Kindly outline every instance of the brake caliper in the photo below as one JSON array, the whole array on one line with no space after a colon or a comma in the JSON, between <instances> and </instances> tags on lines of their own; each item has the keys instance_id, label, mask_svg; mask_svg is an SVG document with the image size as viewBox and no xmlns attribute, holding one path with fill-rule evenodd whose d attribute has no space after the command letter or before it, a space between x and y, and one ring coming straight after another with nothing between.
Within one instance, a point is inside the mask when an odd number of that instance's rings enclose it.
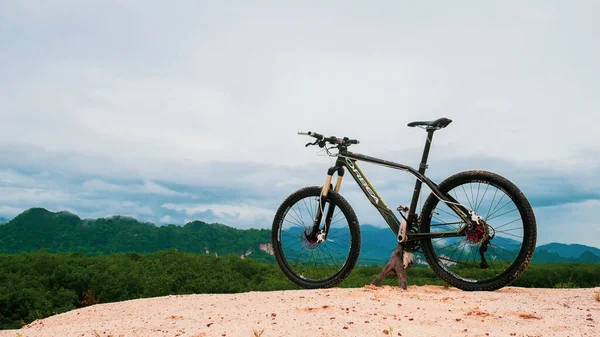
<instances>
[{"instance_id":1,"label":"brake caliper","mask_svg":"<svg viewBox=\"0 0 600 337\"><path fill-rule=\"evenodd\" d=\"M321 243L325 241L326 237L325 232L323 231L319 231L317 234L317 241L315 242L320 243Z\"/></svg>"}]
</instances>

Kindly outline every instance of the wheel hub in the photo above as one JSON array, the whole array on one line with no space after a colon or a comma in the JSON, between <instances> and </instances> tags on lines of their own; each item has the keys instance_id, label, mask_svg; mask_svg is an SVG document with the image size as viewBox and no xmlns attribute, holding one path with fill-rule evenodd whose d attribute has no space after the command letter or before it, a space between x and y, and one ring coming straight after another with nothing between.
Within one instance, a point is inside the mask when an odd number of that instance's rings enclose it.
<instances>
[{"instance_id":1,"label":"wheel hub","mask_svg":"<svg viewBox=\"0 0 600 337\"><path fill-rule=\"evenodd\" d=\"M473 226L473 228L466 231L466 238L467 242L473 245L479 244L485 241L489 236L489 231L487 223L483 220L481 220Z\"/></svg>"},{"instance_id":2,"label":"wheel hub","mask_svg":"<svg viewBox=\"0 0 600 337\"><path fill-rule=\"evenodd\" d=\"M307 229L303 232L302 239L302 243L305 249L312 250L316 248L319 244L318 239L317 241L317 236Z\"/></svg>"}]
</instances>

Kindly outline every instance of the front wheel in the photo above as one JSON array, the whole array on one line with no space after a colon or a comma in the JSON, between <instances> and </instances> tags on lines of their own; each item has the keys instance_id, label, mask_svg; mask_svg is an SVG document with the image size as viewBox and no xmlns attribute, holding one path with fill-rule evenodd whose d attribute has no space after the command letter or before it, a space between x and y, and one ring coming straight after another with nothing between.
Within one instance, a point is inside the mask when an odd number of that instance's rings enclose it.
<instances>
[{"instance_id":1,"label":"front wheel","mask_svg":"<svg viewBox=\"0 0 600 337\"><path fill-rule=\"evenodd\" d=\"M353 210L346 200L339 194L331 190L321 203L321 188L316 186L301 188L290 195L282 204L276 213L272 228L272 243L276 260L284 273L291 281L304 288L321 288L332 287L338 284L348 276L356 264L360 249L360 233L358 220ZM333 211L328 232L324 237L324 215L320 224L313 225L319 213L326 214L331 206ZM317 240L317 234L322 235Z\"/></svg>"},{"instance_id":2,"label":"front wheel","mask_svg":"<svg viewBox=\"0 0 600 337\"><path fill-rule=\"evenodd\" d=\"M424 255L429 265L443 280L460 289L470 291L489 291L501 288L511 283L523 272L530 261L535 250L536 238L536 221L531 205L517 186L499 175L484 171L467 171L452 175L437 186L440 191L472 210L482 218L484 222L465 231L463 236L426 239L421 241ZM419 229L421 233L456 232L466 224L446 203L441 201L432 193L423 205Z\"/></svg>"}]
</instances>

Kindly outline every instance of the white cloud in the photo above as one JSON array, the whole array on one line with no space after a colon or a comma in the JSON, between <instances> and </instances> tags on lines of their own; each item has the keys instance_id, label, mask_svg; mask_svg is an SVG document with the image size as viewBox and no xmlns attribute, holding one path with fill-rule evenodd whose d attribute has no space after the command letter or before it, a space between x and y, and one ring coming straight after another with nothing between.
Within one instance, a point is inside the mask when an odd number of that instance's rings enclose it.
<instances>
[{"instance_id":1,"label":"white cloud","mask_svg":"<svg viewBox=\"0 0 600 337\"><path fill-rule=\"evenodd\" d=\"M130 191L125 186L106 182L98 179L89 180L84 182L81 187L86 190L95 191L104 191L119 192L123 192Z\"/></svg>"},{"instance_id":2,"label":"white cloud","mask_svg":"<svg viewBox=\"0 0 600 337\"><path fill-rule=\"evenodd\" d=\"M2 206L0 206L0 214L8 216L13 217L23 212L23 209L18 207Z\"/></svg>"},{"instance_id":3,"label":"white cloud","mask_svg":"<svg viewBox=\"0 0 600 337\"><path fill-rule=\"evenodd\" d=\"M318 11L288 3L261 8L246 4L233 11L227 5L190 3L178 8L157 4L130 3L126 5L107 3L89 8L73 1L41 11L37 6L8 6L13 30L30 36L39 46L13 43L14 37L6 36L8 54L3 59L12 68L21 70L22 55L29 55L30 73L5 76L0 85L7 93L0 106L5 122L0 128L0 141L26 143L54 150L104 153L120 162L153 159L164 163L186 159L299 163L319 160L301 146L305 141L294 134L299 129L313 129L323 133L359 137L363 142L356 150L382 153L421 146L424 134L404 127L407 122L446 115L456 122L436 137L436 144L445 145L462 154L491 153L508 158L568 161L573 151L599 142L598 133L580 132L582 123L590 125L599 123L596 79L600 72L595 62L600 51L584 41L592 41L599 26L586 4L558 6L540 5L525 8L484 3L459 11L451 5L440 5L436 12L421 4L382 3L381 11L368 6L321 6ZM112 14L113 26L108 30L99 13Z\"/></svg>"},{"instance_id":4,"label":"white cloud","mask_svg":"<svg viewBox=\"0 0 600 337\"><path fill-rule=\"evenodd\" d=\"M153 208L149 205L133 201L122 201L114 200L109 197L99 199L85 199L83 198L76 201L72 201L68 204L58 203L46 208L54 211L63 210L68 210L78 215L83 218L94 218L114 216L117 215L134 217L141 221L154 221L158 220L158 216Z\"/></svg>"},{"instance_id":5,"label":"white cloud","mask_svg":"<svg viewBox=\"0 0 600 337\"><path fill-rule=\"evenodd\" d=\"M149 180L145 180L142 185L129 184L131 185L121 185L107 182L97 179L93 179L84 182L81 187L85 190L92 191L117 192L145 194L153 194L167 196L187 196L190 194L174 191Z\"/></svg>"},{"instance_id":6,"label":"white cloud","mask_svg":"<svg viewBox=\"0 0 600 337\"><path fill-rule=\"evenodd\" d=\"M583 244L600 247L600 221L597 215L597 211L600 207L600 200L589 200L583 202L575 203L571 203L555 206L535 208L534 212L536 216L538 232L538 244L545 244L550 242L573 243Z\"/></svg>"},{"instance_id":7,"label":"white cloud","mask_svg":"<svg viewBox=\"0 0 600 337\"><path fill-rule=\"evenodd\" d=\"M165 208L184 212L189 215L201 213L208 211L212 211L216 215L220 217L231 216L239 217L241 215L251 217L271 216L274 214L272 210L257 207L244 204L237 205L217 204L180 205L173 204L163 204Z\"/></svg>"},{"instance_id":8,"label":"white cloud","mask_svg":"<svg viewBox=\"0 0 600 337\"><path fill-rule=\"evenodd\" d=\"M174 191L167 188L151 181L147 180L145 182L144 180L143 188L142 192L167 196L178 196L187 195L187 194Z\"/></svg>"},{"instance_id":9,"label":"white cloud","mask_svg":"<svg viewBox=\"0 0 600 337\"><path fill-rule=\"evenodd\" d=\"M58 190L51 189L29 188L7 187L0 186L0 202L11 205L26 203L37 204L63 202L70 200L72 196L65 192Z\"/></svg>"},{"instance_id":10,"label":"white cloud","mask_svg":"<svg viewBox=\"0 0 600 337\"><path fill-rule=\"evenodd\" d=\"M170 197L200 213L210 211L224 220L268 219L267 212L298 186L322 184L330 160L316 155L318 149L302 147L310 138L296 136L298 129L361 139L355 151L417 166L426 133L405 127L407 122L447 116L455 121L447 129L436 133L431 154L432 176L441 177L452 170L442 166L459 157L465 159L451 168L507 170L528 195L539 197L561 190L561 183L546 187L525 173L558 172L558 177L571 176L569 183L581 200L595 195L600 134L585 129L600 123L599 47L593 44L600 30L596 6L591 3L477 3L461 9L450 3L429 4L382 1L379 6L339 3L318 4L283 2L260 6L245 2L232 7L224 3L184 2L177 6L143 1L85 3L63 0L0 2L0 39L3 43L0 112L0 144L11 151L0 166L0 200L5 208L18 205L79 206L89 214L146 214L156 221L165 215L156 210ZM410 201L411 179L363 167L391 208ZM357 209L363 223L381 221L357 188L345 184L342 191ZM211 193L198 194L200 208L196 208L195 194L176 190L175 185L212 187ZM578 209L583 218L592 218L594 210ZM232 203L251 198L256 199L234 207ZM84 179L63 185L76 176ZM492 154L497 160L484 164ZM542 162L540 170L530 168ZM53 172L48 176L32 172Z\"/></svg>"},{"instance_id":11,"label":"white cloud","mask_svg":"<svg viewBox=\"0 0 600 337\"><path fill-rule=\"evenodd\" d=\"M32 187L36 185L37 181L32 177L27 175L21 174L12 170L0 170L0 184L10 185L27 186Z\"/></svg>"},{"instance_id":12,"label":"white cloud","mask_svg":"<svg viewBox=\"0 0 600 337\"><path fill-rule=\"evenodd\" d=\"M194 216L199 220L211 222L216 221L238 227L252 227L256 226L264 228L270 226L275 212L275 210L258 207L242 203L234 205L224 204L192 204L184 205L167 203L161 206L167 209L185 213L188 216Z\"/></svg>"}]
</instances>

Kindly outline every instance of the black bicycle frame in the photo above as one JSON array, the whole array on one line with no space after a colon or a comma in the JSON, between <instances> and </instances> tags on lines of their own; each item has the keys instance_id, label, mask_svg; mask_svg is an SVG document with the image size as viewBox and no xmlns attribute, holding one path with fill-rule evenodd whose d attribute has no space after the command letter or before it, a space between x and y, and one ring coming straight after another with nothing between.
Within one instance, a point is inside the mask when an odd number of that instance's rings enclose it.
<instances>
[{"instance_id":1,"label":"black bicycle frame","mask_svg":"<svg viewBox=\"0 0 600 337\"><path fill-rule=\"evenodd\" d=\"M463 236L466 228L472 222L469 216L469 210L459 203L451 196L440 191L435 183L425 176L426 165L434 129L429 129L421 163L418 171L409 166L361 154L349 152L344 148L340 149L335 165L328 170L326 183L323 189L323 193L325 197L332 186L335 192L339 192L342 178L344 174L344 168L347 168L350 173L372 204L380 213L392 231L398 236L400 229L401 223L390 208L386 204L358 166L357 161L363 161L407 172L416 177L415 187L409 209L406 216L408 226L417 226L417 218L416 209L422 185L424 183L463 220L466 224L457 231L451 232L419 233L407 232L408 241L420 240L426 238L437 238L455 236ZM329 207L325 217L326 231L333 215L333 207ZM335 187L330 185L334 173L339 174ZM321 211L315 220L315 226L321 221ZM321 200L322 210L327 201Z\"/></svg>"}]
</instances>

